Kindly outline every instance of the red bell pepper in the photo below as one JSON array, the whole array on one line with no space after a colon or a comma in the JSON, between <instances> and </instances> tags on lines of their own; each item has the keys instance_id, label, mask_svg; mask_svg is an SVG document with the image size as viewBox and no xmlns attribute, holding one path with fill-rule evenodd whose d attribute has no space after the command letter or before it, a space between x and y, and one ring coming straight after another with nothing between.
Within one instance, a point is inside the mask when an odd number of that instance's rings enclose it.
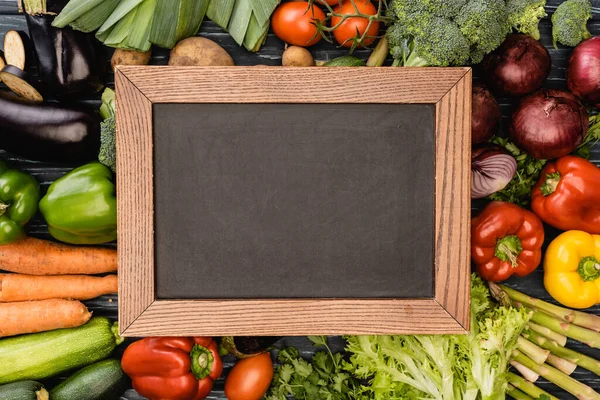
<instances>
[{"instance_id":1,"label":"red bell pepper","mask_svg":"<svg viewBox=\"0 0 600 400\"><path fill-rule=\"evenodd\" d=\"M565 156L546 165L539 180L532 191L532 201L531 208L543 221L561 230L580 230L592 234L600 234L600 168L585 159L573 156Z\"/></svg>"},{"instance_id":2,"label":"red bell pepper","mask_svg":"<svg viewBox=\"0 0 600 400\"><path fill-rule=\"evenodd\" d=\"M496 282L508 279L511 275L526 276L535 270L541 262L542 252L541 248L544 241L544 231L542 222L535 214L512 203L495 201L490 203L479 215L472 219L471 234L471 255L477 271L481 277L487 280Z\"/></svg>"},{"instance_id":3,"label":"red bell pepper","mask_svg":"<svg viewBox=\"0 0 600 400\"><path fill-rule=\"evenodd\" d=\"M132 343L125 351L121 361L123 370L132 380L134 389L140 394L151 400L200 400L206 398L212 389L214 381L220 377L223 367L222 361L218 353L217 343L211 337L198 337L194 338L178 337L165 337L163 338L146 338Z\"/></svg>"}]
</instances>

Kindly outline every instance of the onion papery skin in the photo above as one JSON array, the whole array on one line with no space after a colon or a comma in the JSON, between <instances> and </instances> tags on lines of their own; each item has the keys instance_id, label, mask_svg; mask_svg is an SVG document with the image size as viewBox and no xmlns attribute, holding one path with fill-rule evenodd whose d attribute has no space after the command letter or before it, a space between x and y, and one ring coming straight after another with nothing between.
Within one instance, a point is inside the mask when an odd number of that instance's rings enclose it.
<instances>
[{"instance_id":1,"label":"onion papery skin","mask_svg":"<svg viewBox=\"0 0 600 400\"><path fill-rule=\"evenodd\" d=\"M474 82L472 90L472 144L479 144L488 141L498 130L501 118L501 110L496 100L486 86L478 82Z\"/></svg>"},{"instance_id":2,"label":"onion papery skin","mask_svg":"<svg viewBox=\"0 0 600 400\"><path fill-rule=\"evenodd\" d=\"M513 114L509 130L510 136L517 146L537 159L547 160L564 156L575 150L582 142L587 133L589 121L586 109L574 95L568 92L554 89L542 89L523 99L517 109Z\"/></svg>"},{"instance_id":3,"label":"onion papery skin","mask_svg":"<svg viewBox=\"0 0 600 400\"><path fill-rule=\"evenodd\" d=\"M548 51L540 42L526 35L518 34L510 34L500 47L485 57L482 63L482 68L486 81L487 86L498 96L523 96L531 93L542 87L543 83L550 73L551 67L551 59Z\"/></svg>"},{"instance_id":4,"label":"onion papery skin","mask_svg":"<svg viewBox=\"0 0 600 400\"><path fill-rule=\"evenodd\" d=\"M567 82L569 90L583 101L595 107L600 107L600 37L592 37L579 44L573 51L570 57L567 69Z\"/></svg>"},{"instance_id":5,"label":"onion papery skin","mask_svg":"<svg viewBox=\"0 0 600 400\"><path fill-rule=\"evenodd\" d=\"M512 180L517 170L517 163L514 157L505 150L497 146L492 145L484 147L474 148L472 154L472 169L471 192L471 199L477 199L484 198L505 188L508 183Z\"/></svg>"}]
</instances>

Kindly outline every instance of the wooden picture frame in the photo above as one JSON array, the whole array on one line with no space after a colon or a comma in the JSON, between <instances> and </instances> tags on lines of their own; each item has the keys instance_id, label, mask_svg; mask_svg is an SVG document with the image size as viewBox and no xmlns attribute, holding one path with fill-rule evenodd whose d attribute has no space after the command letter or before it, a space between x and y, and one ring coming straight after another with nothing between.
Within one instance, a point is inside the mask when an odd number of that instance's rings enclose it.
<instances>
[{"instance_id":1,"label":"wooden picture frame","mask_svg":"<svg viewBox=\"0 0 600 400\"><path fill-rule=\"evenodd\" d=\"M461 334L469 330L470 268L471 82L471 68L353 68L213 67L144 67L118 66L115 71L117 126L117 171L119 270L119 312L120 332L122 336L327 335L352 334ZM334 299L160 300L155 299L152 114L154 103L401 103L435 105L435 180L434 297L423 299Z\"/></svg>"}]
</instances>

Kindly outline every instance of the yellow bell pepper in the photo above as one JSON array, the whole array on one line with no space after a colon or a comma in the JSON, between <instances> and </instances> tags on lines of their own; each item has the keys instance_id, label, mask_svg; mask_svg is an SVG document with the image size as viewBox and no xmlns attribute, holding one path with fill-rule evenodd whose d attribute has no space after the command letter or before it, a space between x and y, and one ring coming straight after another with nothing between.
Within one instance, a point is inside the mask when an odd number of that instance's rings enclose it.
<instances>
[{"instance_id":1,"label":"yellow bell pepper","mask_svg":"<svg viewBox=\"0 0 600 400\"><path fill-rule=\"evenodd\" d=\"M572 230L563 233L553 240L546 251L544 263L544 284L546 289L551 296L566 307L575 308L587 308L600 303L600 235L593 235L579 230Z\"/></svg>"}]
</instances>

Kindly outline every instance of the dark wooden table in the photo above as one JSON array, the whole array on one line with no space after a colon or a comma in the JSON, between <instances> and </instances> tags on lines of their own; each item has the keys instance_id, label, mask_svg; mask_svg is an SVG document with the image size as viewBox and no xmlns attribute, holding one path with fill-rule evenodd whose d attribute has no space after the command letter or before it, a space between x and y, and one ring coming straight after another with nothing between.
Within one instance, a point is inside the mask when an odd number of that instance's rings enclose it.
<instances>
[{"instance_id":1,"label":"dark wooden table","mask_svg":"<svg viewBox=\"0 0 600 400\"><path fill-rule=\"evenodd\" d=\"M205 21L200 29L199 35L207 37L217 42L230 53L237 65L280 65L284 44L270 33L266 43L258 53L251 53L238 46L228 34L210 21ZM566 89L565 72L567 61L572 49L561 46L554 50L551 40L551 26L549 17L541 21L540 28L542 36L541 42L548 48L552 58L552 71L544 87ZM69 166L27 161L3 152L0 156L16 166L32 173L41 184L44 191L54 181L76 165ZM17 0L0 0L0 39L9 30L13 29L27 31L25 18L18 13ZM543 272L541 267L528 277L508 280L510 286L536 297L552 301L543 286ZM85 303L96 315L117 319L117 295L101 297ZM328 60L346 54L346 50L338 49L332 44L323 41L309 50L316 60ZM305 356L310 356L313 350L309 341L302 337L286 337L279 342L278 346L297 346ZM600 377L579 368L571 375L576 379L600 391ZM46 225L39 215L30 224L29 235L50 240ZM594 18L588 24L590 32L595 35L600 35L600 0L591 0L594 7ZM561 399L574 398L540 378L537 385ZM600 350L594 350L570 340L567 346L600 360ZM169 51L155 48L151 64L159 65L167 63ZM506 99L500 99L504 118L502 130L506 132L505 124L515 103ZM225 399L223 391L223 378L217 384L209 399ZM100 106L99 95L80 100L95 108ZM342 350L344 345L343 340L337 336L330 339L334 350ZM600 144L593 150L591 160L600 166ZM143 399L132 390L128 390L122 397L129 400L138 400ZM547 0L547 14L552 13L561 0ZM546 246L559 232L548 228ZM234 359L226 356L224 377L233 364ZM369 50L358 50L354 54L364 59L368 58ZM473 212L477 212L484 203L477 202L473 204ZM106 84L113 87L113 76L109 74ZM600 315L600 307L596 306L589 311ZM124 349L127 342L117 350L117 357ZM107 64L112 51L107 48ZM34 78L37 72L33 68L29 72Z\"/></svg>"}]
</instances>

